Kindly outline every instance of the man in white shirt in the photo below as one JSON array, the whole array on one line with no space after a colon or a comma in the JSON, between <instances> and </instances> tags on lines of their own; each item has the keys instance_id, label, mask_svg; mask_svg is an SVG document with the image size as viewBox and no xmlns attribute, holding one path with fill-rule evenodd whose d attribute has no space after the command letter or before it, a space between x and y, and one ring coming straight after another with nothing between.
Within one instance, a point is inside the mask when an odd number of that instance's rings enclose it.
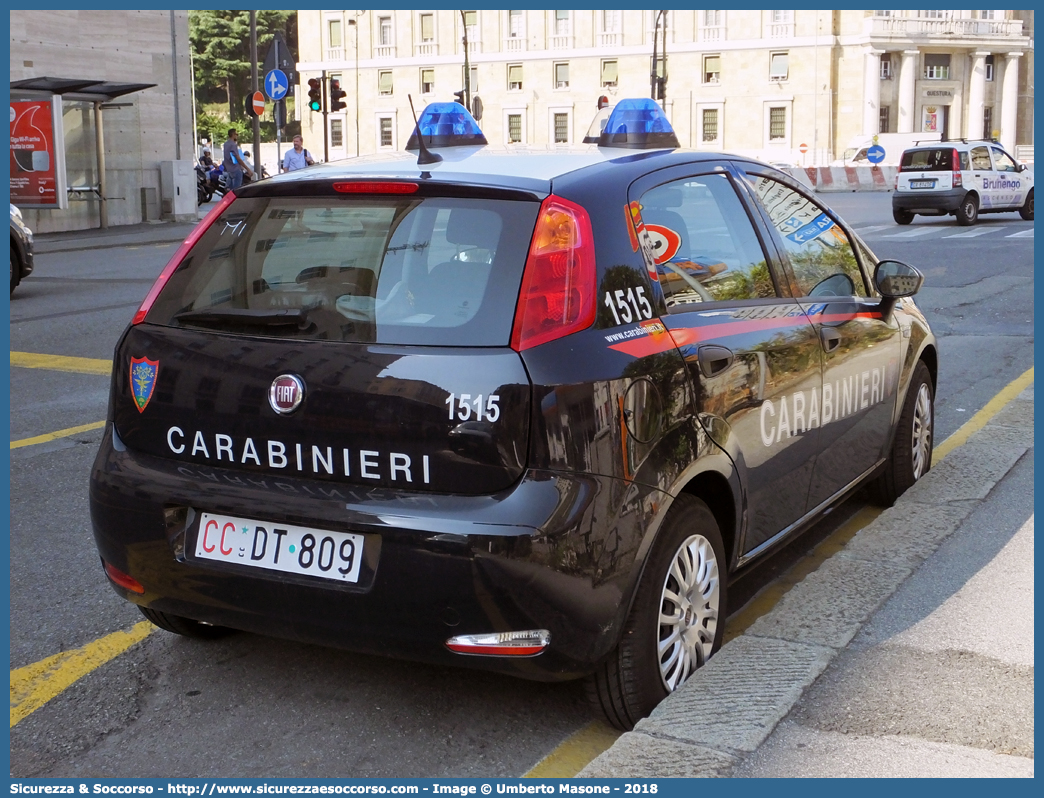
<instances>
[{"instance_id":1,"label":"man in white shirt","mask_svg":"<svg viewBox=\"0 0 1044 798\"><path fill-rule=\"evenodd\" d=\"M303 148L303 141L300 135L293 136L293 148L287 151L284 157L281 167L281 171L286 172L298 170L314 164L315 161L307 150Z\"/></svg>"}]
</instances>

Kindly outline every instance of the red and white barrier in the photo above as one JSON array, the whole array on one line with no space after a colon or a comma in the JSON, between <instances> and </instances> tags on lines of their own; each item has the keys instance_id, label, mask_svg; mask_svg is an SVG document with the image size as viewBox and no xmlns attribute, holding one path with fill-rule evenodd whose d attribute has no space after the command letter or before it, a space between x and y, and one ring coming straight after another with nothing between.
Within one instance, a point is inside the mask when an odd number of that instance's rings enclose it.
<instances>
[{"instance_id":1,"label":"red and white barrier","mask_svg":"<svg viewBox=\"0 0 1044 798\"><path fill-rule=\"evenodd\" d=\"M882 166L836 167L827 167L794 167L784 170L797 180L817 192L882 191L894 191L897 166Z\"/></svg>"}]
</instances>

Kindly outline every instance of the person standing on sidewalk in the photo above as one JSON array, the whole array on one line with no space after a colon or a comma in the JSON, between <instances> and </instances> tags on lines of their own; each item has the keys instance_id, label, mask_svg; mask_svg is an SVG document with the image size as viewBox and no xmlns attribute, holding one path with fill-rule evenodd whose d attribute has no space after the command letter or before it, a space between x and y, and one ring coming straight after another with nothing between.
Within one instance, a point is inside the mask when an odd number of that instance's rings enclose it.
<instances>
[{"instance_id":1,"label":"person standing on sidewalk","mask_svg":"<svg viewBox=\"0 0 1044 798\"><path fill-rule=\"evenodd\" d=\"M281 166L281 171L286 172L298 170L314 164L315 161L307 150L303 148L303 138L299 135L293 136L293 148L287 151Z\"/></svg>"},{"instance_id":2,"label":"person standing on sidewalk","mask_svg":"<svg viewBox=\"0 0 1044 798\"><path fill-rule=\"evenodd\" d=\"M233 128L228 130L228 137L223 147L223 166L229 177L229 189L233 190L242 186L244 171L252 177L254 173L252 169L248 167L240 154L238 143L238 132Z\"/></svg>"}]
</instances>

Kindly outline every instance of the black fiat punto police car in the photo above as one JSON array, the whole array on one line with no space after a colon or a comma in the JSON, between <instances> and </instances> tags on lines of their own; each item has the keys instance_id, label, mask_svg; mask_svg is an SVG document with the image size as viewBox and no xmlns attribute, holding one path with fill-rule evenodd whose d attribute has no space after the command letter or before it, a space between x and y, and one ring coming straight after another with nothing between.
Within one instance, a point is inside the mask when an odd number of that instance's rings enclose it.
<instances>
[{"instance_id":1,"label":"black fiat punto police car","mask_svg":"<svg viewBox=\"0 0 1044 798\"><path fill-rule=\"evenodd\" d=\"M710 657L722 641L729 577L769 553L867 480L888 503L930 468L938 345L911 297L923 280L914 267L877 259L840 219L786 175L752 159L682 150L665 117L651 100L624 100L583 149L492 151L466 109L450 102L428 105L405 153L383 154L299 171L229 192L178 250L148 294L116 348L108 422L89 485L93 528L105 572L118 592L163 630L205 638L231 628L373 653L484 668L542 681L588 677L589 694L613 724L628 729Z\"/></svg>"}]
</instances>

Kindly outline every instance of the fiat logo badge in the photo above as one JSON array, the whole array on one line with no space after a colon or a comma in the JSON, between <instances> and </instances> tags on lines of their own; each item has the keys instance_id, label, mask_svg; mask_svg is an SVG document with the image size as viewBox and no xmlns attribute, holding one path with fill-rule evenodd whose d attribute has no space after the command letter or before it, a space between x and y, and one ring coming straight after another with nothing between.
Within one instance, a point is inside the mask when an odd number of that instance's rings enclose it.
<instances>
[{"instance_id":1,"label":"fiat logo badge","mask_svg":"<svg viewBox=\"0 0 1044 798\"><path fill-rule=\"evenodd\" d=\"M272 408L278 414L286 415L295 411L302 402L305 390L303 381L298 376L290 374L279 375L272 383L269 392L269 401Z\"/></svg>"}]
</instances>

